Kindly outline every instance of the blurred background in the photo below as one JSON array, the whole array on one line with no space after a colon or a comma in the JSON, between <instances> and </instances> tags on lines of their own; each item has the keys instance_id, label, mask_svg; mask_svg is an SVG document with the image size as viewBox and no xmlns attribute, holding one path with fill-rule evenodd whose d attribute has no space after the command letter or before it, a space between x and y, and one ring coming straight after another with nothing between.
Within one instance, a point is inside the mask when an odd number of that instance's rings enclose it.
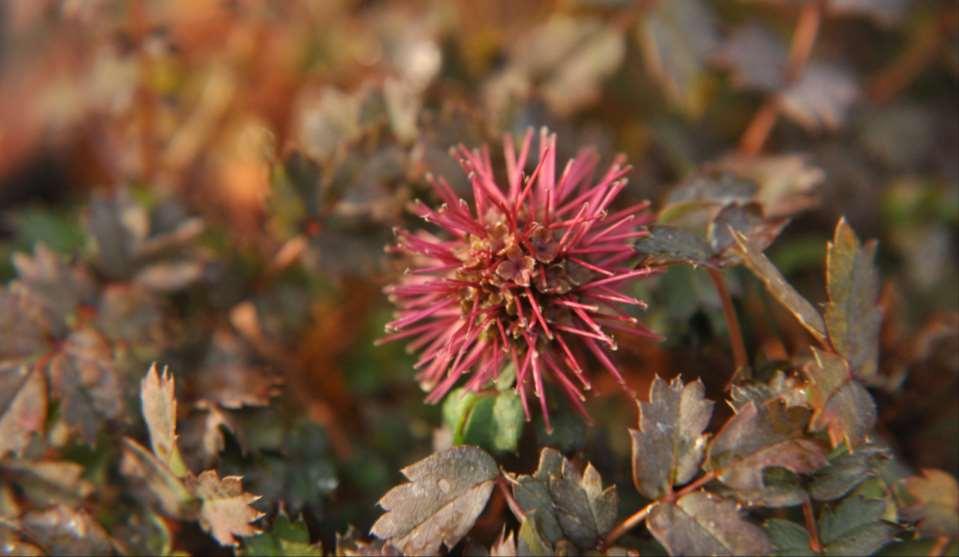
<instances>
[{"instance_id":1,"label":"blurred background","mask_svg":"<svg viewBox=\"0 0 959 557\"><path fill-rule=\"evenodd\" d=\"M621 203L649 199L658 210L672 187L710 167L732 170L755 181L764 192L789 192L791 222L768 253L793 283L813 301L823 301L823 257L835 222L844 215L862 238L878 238L884 312L880 429L912 465L958 471L959 305L959 4L950 0L661 0L449 1L247 0L6 0L0 4L0 268L7 280L17 276L11 255L44 246L87 270L94 292L86 298L126 405L104 419L142 433L135 390L149 361L169 364L177 378L182 444L193 469L215 464L225 473L241 473L265 510L278 505L303 516L326 543L353 523L363 533L377 515L375 500L400 479L398 470L444 442L442 409L425 405L403 346L373 347L392 311L381 291L403 268L383 252L395 225L416 225L403 208L414 196L432 201L424 177L430 171L463 188L466 179L447 152L455 144L499 146L502 135L544 125L558 132L561 160L592 144L607 160L623 152L635 167ZM625 339L617 358L635 390L644 394L654 374L701 377L716 398L732 370L720 302L704 272L678 267L635 288L651 305L643 318L666 342ZM628 426L635 426L635 406L604 378L589 404L597 425L590 428L558 405L556 433L548 437L537 420L525 428L518 452L502 456L516 470L532 469L538 443L587 452L606 478L628 483ZM744 272L727 272L751 349L764 361L783 360L804 344L801 331ZM112 433L92 426L94 444L48 438L43 448L82 464L91 483L107 485ZM212 552L196 526L183 525L178 548ZM100 488L89 499L106 522L119 495Z\"/></svg>"}]
</instances>

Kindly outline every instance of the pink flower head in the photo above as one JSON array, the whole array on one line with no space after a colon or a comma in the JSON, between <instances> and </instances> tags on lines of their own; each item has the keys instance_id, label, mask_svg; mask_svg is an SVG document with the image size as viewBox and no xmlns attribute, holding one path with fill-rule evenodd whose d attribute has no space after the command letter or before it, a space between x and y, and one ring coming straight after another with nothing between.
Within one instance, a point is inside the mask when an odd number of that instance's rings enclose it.
<instances>
[{"instance_id":1,"label":"pink flower head","mask_svg":"<svg viewBox=\"0 0 959 557\"><path fill-rule=\"evenodd\" d=\"M518 154L509 135L505 136L506 188L500 186L495 179L488 148L469 150L462 146L451 150L467 174L472 187L473 205L458 197L443 178L429 180L443 204L435 210L416 200L411 211L443 230L440 234L396 230L397 244L391 250L409 255L415 267L385 291L399 308L382 342L411 338L409 349L422 353L414 366L432 404L441 400L464 374L470 376L465 386L477 391L495 379L508 363L516 365L516 388L528 420L530 385L539 401L548 430L550 426L543 380L550 376L586 418L583 391L591 389L581 354L590 352L627 392L631 392L607 352L618 348L610 330L659 338L622 310L623 306L645 307L645 303L618 290L630 281L655 273L655 269L637 266L633 241L647 234L643 226L650 220L645 202L614 211L609 206L626 185L629 168L618 157L598 181L592 181L599 157L587 150L568 162L560 177L555 172L555 136L541 130L538 164L530 176L524 174L534 132L527 131Z\"/></svg>"}]
</instances>

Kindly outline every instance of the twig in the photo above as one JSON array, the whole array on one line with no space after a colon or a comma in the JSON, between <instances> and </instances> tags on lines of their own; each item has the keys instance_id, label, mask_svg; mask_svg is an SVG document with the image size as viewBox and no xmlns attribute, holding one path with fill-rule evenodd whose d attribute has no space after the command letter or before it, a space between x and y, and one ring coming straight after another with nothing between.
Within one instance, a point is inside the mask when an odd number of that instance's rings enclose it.
<instances>
[{"instance_id":1,"label":"twig","mask_svg":"<svg viewBox=\"0 0 959 557\"><path fill-rule=\"evenodd\" d=\"M945 17L943 20L932 19L924 23L914 35L914 38L906 50L896 57L890 65L880 70L878 74L872 79L868 91L868 95L876 104L883 104L891 100L901 91L914 81L935 57L936 53L940 50L948 24Z\"/></svg>"},{"instance_id":2,"label":"twig","mask_svg":"<svg viewBox=\"0 0 959 557\"><path fill-rule=\"evenodd\" d=\"M696 490L713 480L718 476L718 470L713 470L708 472L691 483L687 485L678 491L672 493L663 499L666 502L672 502L686 495L691 492Z\"/></svg>"},{"instance_id":3,"label":"twig","mask_svg":"<svg viewBox=\"0 0 959 557\"><path fill-rule=\"evenodd\" d=\"M804 501L802 507L806 528L810 536L809 546L812 551L817 554L821 553L823 549L819 537L816 522L813 511L812 505L810 499L807 497Z\"/></svg>"},{"instance_id":4,"label":"twig","mask_svg":"<svg viewBox=\"0 0 959 557\"><path fill-rule=\"evenodd\" d=\"M822 0L808 0L801 9L792 38L789 55L784 77L784 86L788 86L800 78L810 56L818 34L822 16L823 4ZM751 156L758 154L762 149L778 117L781 103L779 94L774 94L767 99L753 117L740 139L739 152L744 155Z\"/></svg>"},{"instance_id":5,"label":"twig","mask_svg":"<svg viewBox=\"0 0 959 557\"><path fill-rule=\"evenodd\" d=\"M729 292L724 279L720 270L712 267L707 267L707 271L713 283L722 302L724 317L726 322L732 348L736 370L737 372L749 365L748 356L746 349L740 324Z\"/></svg>"}]
</instances>

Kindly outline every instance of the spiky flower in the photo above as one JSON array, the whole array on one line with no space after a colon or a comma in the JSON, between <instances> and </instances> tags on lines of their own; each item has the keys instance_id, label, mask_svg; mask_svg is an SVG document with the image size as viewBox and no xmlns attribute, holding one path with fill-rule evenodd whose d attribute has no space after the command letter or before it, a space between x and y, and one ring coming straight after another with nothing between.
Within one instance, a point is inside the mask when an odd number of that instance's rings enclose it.
<instances>
[{"instance_id":1,"label":"spiky flower","mask_svg":"<svg viewBox=\"0 0 959 557\"><path fill-rule=\"evenodd\" d=\"M469 177L474 205L458 197L443 178L429 180L443 203L436 211L416 200L410 210L442 230L441 235L396 229L397 244L388 249L409 255L414 266L401 281L385 290L399 310L381 342L410 338L409 350L422 352L415 366L429 402L439 402L463 375L471 375L465 386L477 391L492 382L510 362L516 367L515 385L528 420L530 386L538 399L548 429L550 425L543 380L549 375L585 417L583 390L591 389L582 354L589 353L628 391L624 379L607 353L617 347L610 330L657 337L623 310L628 306L645 307L643 302L619 291L632 280L652 274L653 268L637 267L633 241L646 234L643 226L649 219L645 202L612 212L609 206L626 185L629 169L619 157L598 181L592 181L599 157L587 150L568 162L559 178L555 172L555 135L540 132L538 164L529 176L524 175L534 133L529 129L517 154L510 136L505 136L506 188L501 188L494 176L488 148L469 150L462 146L451 150Z\"/></svg>"}]
</instances>

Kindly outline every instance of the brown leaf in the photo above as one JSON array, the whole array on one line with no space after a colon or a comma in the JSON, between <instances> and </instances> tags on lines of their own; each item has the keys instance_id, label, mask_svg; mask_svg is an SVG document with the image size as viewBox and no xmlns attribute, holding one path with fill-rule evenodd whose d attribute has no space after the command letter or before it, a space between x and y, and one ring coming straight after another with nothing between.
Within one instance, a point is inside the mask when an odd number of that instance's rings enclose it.
<instances>
[{"instance_id":1,"label":"brown leaf","mask_svg":"<svg viewBox=\"0 0 959 557\"><path fill-rule=\"evenodd\" d=\"M18 360L38 354L46 347L45 332L40 319L35 319L37 311L36 304L32 303L32 298L6 289L0 292L0 361Z\"/></svg>"},{"instance_id":2,"label":"brown leaf","mask_svg":"<svg viewBox=\"0 0 959 557\"><path fill-rule=\"evenodd\" d=\"M793 314L800 323L819 341L825 341L826 337L825 323L817 310L788 283L779 271L773 264L752 241L741 234L733 232L737 244L736 249L746 265L764 284L768 292Z\"/></svg>"},{"instance_id":3,"label":"brown leaf","mask_svg":"<svg viewBox=\"0 0 959 557\"><path fill-rule=\"evenodd\" d=\"M105 422L120 419L124 411L123 395L110 348L103 337L92 329L82 329L71 334L65 342L63 348L50 360L49 371L50 382L56 396L60 399L62 416L69 427L78 431L88 444L94 444L98 434Z\"/></svg>"},{"instance_id":4,"label":"brown leaf","mask_svg":"<svg viewBox=\"0 0 959 557\"><path fill-rule=\"evenodd\" d=\"M176 426L177 412L177 403L175 397L174 380L166 367L161 377L158 373L154 362L141 382L140 395L143 415L150 435L151 443L154 454L172 470L179 477L185 476L188 472L182 460L177 444Z\"/></svg>"},{"instance_id":5,"label":"brown leaf","mask_svg":"<svg viewBox=\"0 0 959 557\"><path fill-rule=\"evenodd\" d=\"M23 364L9 362L0 364L0 458L11 452L20 456L34 433L41 432L46 418L47 408L46 383L42 373L34 367Z\"/></svg>"},{"instance_id":6,"label":"brown leaf","mask_svg":"<svg viewBox=\"0 0 959 557\"><path fill-rule=\"evenodd\" d=\"M13 254L13 262L19 278L12 283L9 291L27 299L21 308L28 310L29 318L42 324L44 330L57 336L63 336L67 331L66 321L80 303L89 301L93 293L93 286L89 277L82 269L69 266L60 255L52 251L41 243L35 247L33 256L21 253Z\"/></svg>"},{"instance_id":7,"label":"brown leaf","mask_svg":"<svg viewBox=\"0 0 959 557\"><path fill-rule=\"evenodd\" d=\"M846 358L852 371L857 377L867 381L874 379L878 371L879 336L882 319L882 312L877 303L880 285L878 271L873 262L877 244L873 241L863 246L845 219L841 219L836 227L833 241L827 245L826 276L826 285L829 297L824 316L830 342L837 352Z\"/></svg>"},{"instance_id":8,"label":"brown leaf","mask_svg":"<svg viewBox=\"0 0 959 557\"><path fill-rule=\"evenodd\" d=\"M213 343L208 353L203 367L196 381L197 390L207 398L230 410L248 406L265 406L273 396L279 393L280 379L256 364L252 353L241 340L227 330L219 330L214 334Z\"/></svg>"},{"instance_id":9,"label":"brown leaf","mask_svg":"<svg viewBox=\"0 0 959 557\"><path fill-rule=\"evenodd\" d=\"M652 500L671 492L673 486L688 483L698 471L704 455L708 436L703 433L712 415L713 403L703 398L704 388L700 380L683 385L681 378L676 377L668 384L657 375L650 387L649 402L636 401L639 408L639 430L631 429L633 482L640 493Z\"/></svg>"},{"instance_id":10,"label":"brown leaf","mask_svg":"<svg viewBox=\"0 0 959 557\"><path fill-rule=\"evenodd\" d=\"M901 515L907 520L918 522L918 529L926 536L959 536L959 485L954 477L948 473L938 469L923 469L921 475L913 476L903 480L906 492L913 500L910 505L900 510Z\"/></svg>"},{"instance_id":11,"label":"brown leaf","mask_svg":"<svg viewBox=\"0 0 959 557\"><path fill-rule=\"evenodd\" d=\"M22 527L25 534L49 555L109 555L113 553L111 540L105 530L84 510L74 510L60 505L45 511L34 511L26 514L22 519Z\"/></svg>"},{"instance_id":12,"label":"brown leaf","mask_svg":"<svg viewBox=\"0 0 959 557\"><path fill-rule=\"evenodd\" d=\"M815 411L809 426L815 431L827 428L832 445L836 446L844 440L851 449L862 444L874 426L877 418L875 403L866 389L853 378L846 361L840 356L812 348L815 359L803 368L810 381L809 399Z\"/></svg>"},{"instance_id":13,"label":"brown leaf","mask_svg":"<svg viewBox=\"0 0 959 557\"><path fill-rule=\"evenodd\" d=\"M774 550L763 529L743 519L734 501L720 498L703 491L695 491L684 496L674 503L661 503L652 508L647 521L648 529L665 548L670 555L768 555Z\"/></svg>"},{"instance_id":14,"label":"brown leaf","mask_svg":"<svg viewBox=\"0 0 959 557\"><path fill-rule=\"evenodd\" d=\"M379 504L387 512L379 518L370 530L373 535L388 542L408 555L432 555L438 553L442 544L451 549L466 535L485 506L499 472L494 460L478 447L459 446L432 455L402 470L403 475L411 481L394 487L380 499Z\"/></svg>"},{"instance_id":15,"label":"brown leaf","mask_svg":"<svg viewBox=\"0 0 959 557\"><path fill-rule=\"evenodd\" d=\"M200 525L222 545L238 545L237 537L245 537L257 534L260 530L251 524L264 515L249 504L259 500L259 496L243 492L241 478L237 476L226 476L221 479L214 470L206 470L196 478L190 478L191 487L196 496L201 500L200 517Z\"/></svg>"}]
</instances>

